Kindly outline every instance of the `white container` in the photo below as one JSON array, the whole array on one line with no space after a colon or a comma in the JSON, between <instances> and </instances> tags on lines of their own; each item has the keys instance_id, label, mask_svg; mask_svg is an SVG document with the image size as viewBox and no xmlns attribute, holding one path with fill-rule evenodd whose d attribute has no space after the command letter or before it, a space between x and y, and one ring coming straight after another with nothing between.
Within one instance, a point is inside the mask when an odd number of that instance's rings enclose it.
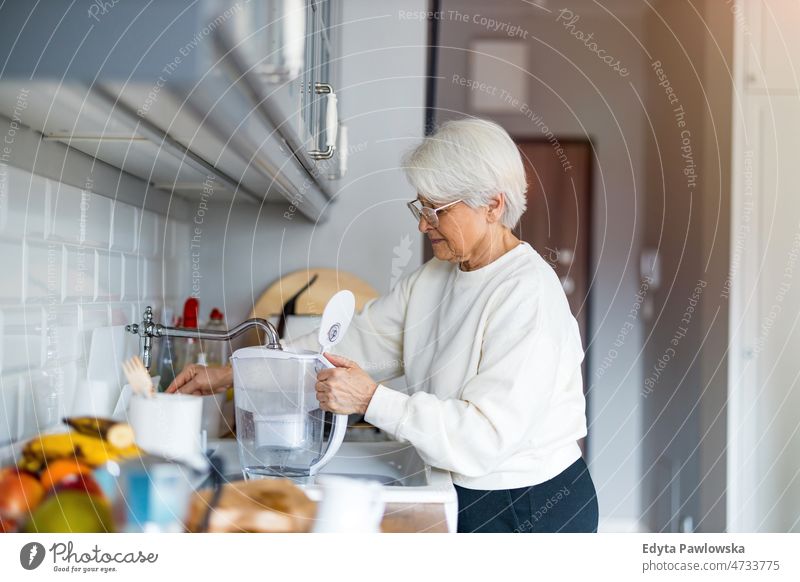
<instances>
[{"instance_id":1,"label":"white container","mask_svg":"<svg viewBox=\"0 0 800 582\"><path fill-rule=\"evenodd\" d=\"M135 394L131 396L128 412L128 421L133 429L136 443L144 451L171 459L186 462L195 466L202 457L201 452L202 398L181 394L156 393L152 397Z\"/></svg>"},{"instance_id":2,"label":"white container","mask_svg":"<svg viewBox=\"0 0 800 582\"><path fill-rule=\"evenodd\" d=\"M314 533L379 533L385 506L382 493L383 487L379 482L331 475L323 475L316 480L322 491L322 497L318 507L314 528Z\"/></svg>"}]
</instances>

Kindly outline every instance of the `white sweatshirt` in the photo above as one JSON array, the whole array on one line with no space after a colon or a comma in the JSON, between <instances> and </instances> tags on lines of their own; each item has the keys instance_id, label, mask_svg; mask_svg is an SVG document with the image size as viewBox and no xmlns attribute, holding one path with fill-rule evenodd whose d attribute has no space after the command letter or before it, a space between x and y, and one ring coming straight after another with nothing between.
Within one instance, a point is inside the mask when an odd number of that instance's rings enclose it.
<instances>
[{"instance_id":1,"label":"white sweatshirt","mask_svg":"<svg viewBox=\"0 0 800 582\"><path fill-rule=\"evenodd\" d=\"M399 282L391 292L366 304L334 352L354 360L378 382L405 374L410 395L379 385L366 411L365 419L398 439L411 443L429 465L451 471L455 484L468 488L494 490L536 485L552 478L576 461L581 453L576 441L587 434L581 368L583 353L578 327L555 272L530 245L524 242L485 267L467 273L451 263L433 259ZM308 334L291 346L314 348L316 334Z\"/></svg>"}]
</instances>

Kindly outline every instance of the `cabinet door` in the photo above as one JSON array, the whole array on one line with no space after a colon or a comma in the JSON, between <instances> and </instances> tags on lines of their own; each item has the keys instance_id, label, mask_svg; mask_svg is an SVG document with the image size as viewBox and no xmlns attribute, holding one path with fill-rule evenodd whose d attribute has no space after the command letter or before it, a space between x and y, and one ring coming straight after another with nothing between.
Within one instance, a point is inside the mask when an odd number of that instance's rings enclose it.
<instances>
[{"instance_id":1,"label":"cabinet door","mask_svg":"<svg viewBox=\"0 0 800 582\"><path fill-rule=\"evenodd\" d=\"M748 89L783 92L787 91L796 92L800 91L800 72L797 68L800 58L800 0L744 0L740 5L744 10L745 19L743 28L747 67L746 76L746 85Z\"/></svg>"},{"instance_id":2,"label":"cabinet door","mask_svg":"<svg viewBox=\"0 0 800 582\"><path fill-rule=\"evenodd\" d=\"M305 58L305 46L308 33L306 18L306 6L304 0L265 0L257 2L249 2L242 5L235 4L236 10L229 9L233 15L231 25L235 42L235 51L258 87L258 99L268 101L274 123L282 134L297 137L289 140L303 142L308 139L307 124L302 116L303 75L306 69Z\"/></svg>"},{"instance_id":3,"label":"cabinet door","mask_svg":"<svg viewBox=\"0 0 800 582\"><path fill-rule=\"evenodd\" d=\"M309 37L306 44L307 58L307 72L305 79L304 119L310 136L307 150L325 151L329 140L327 122L330 106L338 108L329 97L328 93L335 93L337 86L334 72L336 68L334 45L332 41L335 27L331 22L335 17L336 7L328 0L309 0L307 13L308 17ZM317 169L322 180L331 173L331 168L335 166L335 159L318 159L313 169Z\"/></svg>"},{"instance_id":4,"label":"cabinet door","mask_svg":"<svg viewBox=\"0 0 800 582\"><path fill-rule=\"evenodd\" d=\"M307 138L303 142L306 151L317 148L315 137L318 130L318 116L317 112L319 101L314 89L315 85L318 80L318 56L319 46L317 30L318 7L316 0L308 0L306 8L306 32L305 55L305 68L303 74L302 97L302 117L305 130L303 135Z\"/></svg>"},{"instance_id":5,"label":"cabinet door","mask_svg":"<svg viewBox=\"0 0 800 582\"><path fill-rule=\"evenodd\" d=\"M318 37L319 51L318 56L319 82L329 84L336 90L335 80L332 75L333 71L333 46L331 40L332 31L331 24L331 0L317 0L319 24ZM322 99L317 113L318 117L317 148L324 150L327 142L327 127L326 123L327 107L324 101L325 96L321 95Z\"/></svg>"}]
</instances>

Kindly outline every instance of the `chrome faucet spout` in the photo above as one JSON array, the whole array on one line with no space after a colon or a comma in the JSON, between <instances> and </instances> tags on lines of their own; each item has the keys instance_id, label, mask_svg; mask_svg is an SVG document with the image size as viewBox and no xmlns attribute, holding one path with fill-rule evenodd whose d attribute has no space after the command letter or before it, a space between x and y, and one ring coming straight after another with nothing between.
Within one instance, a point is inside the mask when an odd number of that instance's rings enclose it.
<instances>
[{"instance_id":1,"label":"chrome faucet spout","mask_svg":"<svg viewBox=\"0 0 800 582\"><path fill-rule=\"evenodd\" d=\"M281 350L280 339L275 327L265 319L259 318L249 319L226 331L169 327L153 322L153 314L152 307L148 306L145 310L141 324L131 324L126 326L126 330L143 338L142 347L142 360L146 368L150 369L151 361L152 339L162 337L172 337L193 338L203 340L223 341L233 339L251 328L257 328L263 331L267 338L266 348Z\"/></svg>"}]
</instances>

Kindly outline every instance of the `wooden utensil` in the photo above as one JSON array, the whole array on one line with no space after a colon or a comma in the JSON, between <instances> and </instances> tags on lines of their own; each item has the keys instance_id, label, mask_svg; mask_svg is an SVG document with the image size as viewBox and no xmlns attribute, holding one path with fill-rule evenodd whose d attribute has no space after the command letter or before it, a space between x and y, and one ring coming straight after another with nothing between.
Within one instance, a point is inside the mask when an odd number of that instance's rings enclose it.
<instances>
[{"instance_id":1,"label":"wooden utensil","mask_svg":"<svg viewBox=\"0 0 800 582\"><path fill-rule=\"evenodd\" d=\"M122 367L127 380L131 386L134 393L142 396L153 397L155 393L152 380L147 370L138 356L123 362Z\"/></svg>"}]
</instances>

